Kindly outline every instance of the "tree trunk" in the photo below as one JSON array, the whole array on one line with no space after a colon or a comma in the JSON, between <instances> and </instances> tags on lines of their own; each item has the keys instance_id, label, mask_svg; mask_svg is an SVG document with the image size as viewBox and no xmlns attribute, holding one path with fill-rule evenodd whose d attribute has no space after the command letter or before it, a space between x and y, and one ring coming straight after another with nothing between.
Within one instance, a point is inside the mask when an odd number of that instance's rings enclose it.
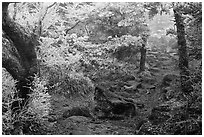
<instances>
[{"instance_id":1,"label":"tree trunk","mask_svg":"<svg viewBox=\"0 0 204 137\"><path fill-rule=\"evenodd\" d=\"M146 51L145 44L142 44L142 47L140 49L141 56L140 61L140 71L138 72L141 72L145 70L145 66L146 56Z\"/></svg>"},{"instance_id":2,"label":"tree trunk","mask_svg":"<svg viewBox=\"0 0 204 137\"><path fill-rule=\"evenodd\" d=\"M180 76L181 88L184 94L185 93L190 93L192 90L192 86L190 80L189 82L189 77L188 62L188 56L186 42L185 36L185 32L184 23L182 17L177 8L174 8L174 13L175 19L177 30L178 45L179 59Z\"/></svg>"},{"instance_id":3,"label":"tree trunk","mask_svg":"<svg viewBox=\"0 0 204 137\"><path fill-rule=\"evenodd\" d=\"M18 81L17 86L18 95L19 97L24 99L25 102L28 97L28 93L30 92L30 88L33 77L37 72L37 58L35 50L35 47L38 43L36 39L34 39L34 36L30 34L27 30L20 25L16 23L13 19L9 17L8 11L8 7L9 3L3 1L2 6L2 27L3 31L2 46L2 66L11 74L14 79ZM15 103L13 107L18 107L15 105L20 105Z\"/></svg>"}]
</instances>

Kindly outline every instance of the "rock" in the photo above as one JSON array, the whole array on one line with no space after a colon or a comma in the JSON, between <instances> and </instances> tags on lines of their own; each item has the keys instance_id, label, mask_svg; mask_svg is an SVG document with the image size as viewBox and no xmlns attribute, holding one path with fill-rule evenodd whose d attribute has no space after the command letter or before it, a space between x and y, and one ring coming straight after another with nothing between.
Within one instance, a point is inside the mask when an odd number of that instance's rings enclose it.
<instances>
[{"instance_id":1,"label":"rock","mask_svg":"<svg viewBox=\"0 0 204 137\"><path fill-rule=\"evenodd\" d=\"M161 68L162 65L160 61L156 60L154 61L156 61L154 65L151 67L157 68Z\"/></svg>"},{"instance_id":2,"label":"rock","mask_svg":"<svg viewBox=\"0 0 204 137\"><path fill-rule=\"evenodd\" d=\"M165 122L171 117L168 113L157 110L154 108L153 108L150 117L149 115L149 119L153 125L156 125L161 124Z\"/></svg>"},{"instance_id":3,"label":"rock","mask_svg":"<svg viewBox=\"0 0 204 137\"><path fill-rule=\"evenodd\" d=\"M160 69L156 67L152 67L154 68L150 68L149 71L156 73L160 72Z\"/></svg>"},{"instance_id":4,"label":"rock","mask_svg":"<svg viewBox=\"0 0 204 137\"><path fill-rule=\"evenodd\" d=\"M170 83L174 80L178 79L180 77L176 74L168 74L164 75L164 76L162 80L161 86L163 87L170 86Z\"/></svg>"},{"instance_id":5,"label":"rock","mask_svg":"<svg viewBox=\"0 0 204 137\"><path fill-rule=\"evenodd\" d=\"M104 91L103 88L99 87L96 87L95 91L95 95L94 100L95 98L96 104L95 111L98 112L102 112L105 118L106 117L112 117L120 115L130 117L132 117L136 115L136 110L134 105L134 101L131 99L126 98L108 91Z\"/></svg>"},{"instance_id":6,"label":"rock","mask_svg":"<svg viewBox=\"0 0 204 137\"><path fill-rule=\"evenodd\" d=\"M54 116L48 116L47 119L48 117L48 122L53 122L57 121L57 118Z\"/></svg>"},{"instance_id":7,"label":"rock","mask_svg":"<svg viewBox=\"0 0 204 137\"><path fill-rule=\"evenodd\" d=\"M149 54L151 55L147 55L147 58L152 59L152 58L155 59L156 57L156 56L152 54L153 55Z\"/></svg>"},{"instance_id":8,"label":"rock","mask_svg":"<svg viewBox=\"0 0 204 137\"><path fill-rule=\"evenodd\" d=\"M140 72L138 77L143 77L141 78L146 77L151 77L151 73L148 71L142 71L141 74Z\"/></svg>"},{"instance_id":9,"label":"rock","mask_svg":"<svg viewBox=\"0 0 204 137\"><path fill-rule=\"evenodd\" d=\"M120 91L120 87L116 85L117 86L112 86L107 90L110 90L112 92L116 92Z\"/></svg>"},{"instance_id":10,"label":"rock","mask_svg":"<svg viewBox=\"0 0 204 137\"><path fill-rule=\"evenodd\" d=\"M156 56L158 54L159 54L157 51L153 52L155 51L149 51L148 54Z\"/></svg>"},{"instance_id":11,"label":"rock","mask_svg":"<svg viewBox=\"0 0 204 137\"><path fill-rule=\"evenodd\" d=\"M168 112L172 111L173 107L172 109L171 103L164 103L160 105L153 108L149 117L150 122L154 125L156 125L161 124L165 122L170 118L171 118L171 114Z\"/></svg>"},{"instance_id":12,"label":"rock","mask_svg":"<svg viewBox=\"0 0 204 137\"><path fill-rule=\"evenodd\" d=\"M144 108L145 105L141 103L136 103L136 106L140 109Z\"/></svg>"},{"instance_id":13,"label":"rock","mask_svg":"<svg viewBox=\"0 0 204 137\"><path fill-rule=\"evenodd\" d=\"M68 118L70 119L70 120L78 122L84 122L89 121L91 120L86 117L82 116L72 116Z\"/></svg>"},{"instance_id":14,"label":"rock","mask_svg":"<svg viewBox=\"0 0 204 137\"><path fill-rule=\"evenodd\" d=\"M143 88L148 89L155 90L156 89L156 85L152 85L144 83L143 85L142 83Z\"/></svg>"},{"instance_id":15,"label":"rock","mask_svg":"<svg viewBox=\"0 0 204 137\"><path fill-rule=\"evenodd\" d=\"M127 81L125 85L124 84L124 89L126 89L129 90L127 89L134 90L138 88L142 88L142 84L139 80L137 81Z\"/></svg>"},{"instance_id":16,"label":"rock","mask_svg":"<svg viewBox=\"0 0 204 137\"><path fill-rule=\"evenodd\" d=\"M125 84L125 86L131 86L139 83L137 82L139 81L132 80L131 81L127 81Z\"/></svg>"},{"instance_id":17,"label":"rock","mask_svg":"<svg viewBox=\"0 0 204 137\"><path fill-rule=\"evenodd\" d=\"M142 79L142 83L149 84L150 85L154 85L156 83L156 79L155 78L147 77L143 77Z\"/></svg>"},{"instance_id":18,"label":"rock","mask_svg":"<svg viewBox=\"0 0 204 137\"><path fill-rule=\"evenodd\" d=\"M141 83L137 85L137 89L139 89L144 88L142 84L143 83Z\"/></svg>"},{"instance_id":19,"label":"rock","mask_svg":"<svg viewBox=\"0 0 204 137\"><path fill-rule=\"evenodd\" d=\"M133 82L135 83L131 83L131 86L128 86L124 85L124 89L127 90L136 90L139 84L142 84L138 82Z\"/></svg>"},{"instance_id":20,"label":"rock","mask_svg":"<svg viewBox=\"0 0 204 137\"><path fill-rule=\"evenodd\" d=\"M135 80L135 77L132 75L127 75L123 77L123 81L130 81Z\"/></svg>"},{"instance_id":21,"label":"rock","mask_svg":"<svg viewBox=\"0 0 204 137\"><path fill-rule=\"evenodd\" d=\"M73 116L80 116L89 117L94 119L94 116L91 114L89 109L84 107L74 107L70 109L69 109L64 112L62 116L63 118L67 118Z\"/></svg>"},{"instance_id":22,"label":"rock","mask_svg":"<svg viewBox=\"0 0 204 137\"><path fill-rule=\"evenodd\" d=\"M169 57L163 56L165 57L160 57L161 62L162 61L169 60Z\"/></svg>"},{"instance_id":23,"label":"rock","mask_svg":"<svg viewBox=\"0 0 204 137\"><path fill-rule=\"evenodd\" d=\"M169 101L167 101L164 103L160 105L153 108L149 117L150 122L155 125L161 124L165 122L170 118L172 118L173 113L177 114L177 112L181 110L182 109L183 109L184 104L173 99ZM181 115L180 113L179 115Z\"/></svg>"},{"instance_id":24,"label":"rock","mask_svg":"<svg viewBox=\"0 0 204 137\"><path fill-rule=\"evenodd\" d=\"M164 112L168 112L172 109L167 105L163 106L162 105L158 107L155 107L152 111L153 113L157 111Z\"/></svg>"}]
</instances>

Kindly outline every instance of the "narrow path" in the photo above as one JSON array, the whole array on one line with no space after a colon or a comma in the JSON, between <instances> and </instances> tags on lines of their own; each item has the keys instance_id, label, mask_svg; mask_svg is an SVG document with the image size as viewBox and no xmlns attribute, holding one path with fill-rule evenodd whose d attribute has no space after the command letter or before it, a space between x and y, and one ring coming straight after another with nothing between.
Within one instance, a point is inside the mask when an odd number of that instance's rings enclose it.
<instances>
[{"instance_id":1,"label":"narrow path","mask_svg":"<svg viewBox=\"0 0 204 137\"><path fill-rule=\"evenodd\" d=\"M160 103L159 99L160 95L160 90L157 86L156 88L154 91L146 92L141 92L137 98L134 98L140 103L144 104L144 108L139 109L136 117L132 119L118 120L102 120L98 119L94 121L89 118L84 117L80 116L73 116L69 118L65 119L61 119L63 113L67 108L68 99L61 95L57 95L53 94L52 97L52 102L53 112L51 113L53 121L52 119L48 124L50 127L50 133L48 134L63 135L110 135L114 134L119 135L130 135L135 134L136 127L137 127L139 122L144 119L146 119L151 112L152 108L156 106ZM165 54L162 54L158 52L159 53L155 54L156 58L151 65L159 64L157 65L158 72L153 72L153 76L156 80L157 85L160 83L164 75L168 73L178 73L175 68L175 61L169 56ZM129 94L131 93L126 93Z\"/></svg>"}]
</instances>

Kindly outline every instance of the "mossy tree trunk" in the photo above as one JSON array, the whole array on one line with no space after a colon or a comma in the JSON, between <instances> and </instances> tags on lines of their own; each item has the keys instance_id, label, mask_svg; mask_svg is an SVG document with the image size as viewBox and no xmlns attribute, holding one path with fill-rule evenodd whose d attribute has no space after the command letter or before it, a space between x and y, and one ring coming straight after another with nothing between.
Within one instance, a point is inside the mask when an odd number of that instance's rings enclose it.
<instances>
[{"instance_id":1,"label":"mossy tree trunk","mask_svg":"<svg viewBox=\"0 0 204 137\"><path fill-rule=\"evenodd\" d=\"M183 20L182 15L179 11L178 7L175 6L173 10L174 12L174 14L177 30L178 45L179 59L180 76L181 88L183 93L190 93L192 90L192 86L190 81L189 80L189 76L188 61L188 57L186 41L185 36L185 28Z\"/></svg>"},{"instance_id":2,"label":"mossy tree trunk","mask_svg":"<svg viewBox=\"0 0 204 137\"><path fill-rule=\"evenodd\" d=\"M3 28L2 35L2 66L11 74L14 79L18 81L17 84L18 95L19 97L24 99L25 102L28 97L28 93L30 92L30 88L33 77L37 72L37 57L35 49L35 47L38 43L36 39L35 40L34 35L30 34L27 30L17 23L11 18L10 17L8 13L8 7L10 3L6 2L2 2L2 30ZM15 103L13 107L18 107L15 105L20 105Z\"/></svg>"},{"instance_id":3,"label":"mossy tree trunk","mask_svg":"<svg viewBox=\"0 0 204 137\"><path fill-rule=\"evenodd\" d=\"M145 71L145 67L146 57L146 51L145 44L142 44L142 47L140 49L141 58L140 59L140 68L139 72Z\"/></svg>"}]
</instances>

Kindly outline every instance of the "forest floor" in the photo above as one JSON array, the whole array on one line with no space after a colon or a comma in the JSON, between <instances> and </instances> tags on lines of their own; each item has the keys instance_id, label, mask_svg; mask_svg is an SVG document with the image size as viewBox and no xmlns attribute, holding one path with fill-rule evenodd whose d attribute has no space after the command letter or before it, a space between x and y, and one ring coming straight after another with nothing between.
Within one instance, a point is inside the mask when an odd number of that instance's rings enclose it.
<instances>
[{"instance_id":1,"label":"forest floor","mask_svg":"<svg viewBox=\"0 0 204 137\"><path fill-rule=\"evenodd\" d=\"M119 135L131 135L136 134L140 127L140 124L142 124L142 121L145 121L151 113L152 109L162 103L161 96L162 96L160 87L162 80L165 74L170 73L178 74L178 70L176 66L175 58L169 54L165 53L154 52L147 53L147 62L149 65L149 72L151 72L151 77L154 81L152 86L151 83L145 82L141 83L145 86L136 93L130 93L126 92L125 95L134 99L139 103L144 105L144 107L137 110L137 115L133 118L126 118L122 120L98 119L93 120L89 118L81 116L73 116L68 118L62 119L62 115L67 109L67 99L63 95L55 94L52 95L52 109L53 107L52 113L50 113L51 120L47 124L49 130L47 134L62 135L114 135L112 134ZM147 88L155 85L155 90L151 90Z\"/></svg>"}]
</instances>

